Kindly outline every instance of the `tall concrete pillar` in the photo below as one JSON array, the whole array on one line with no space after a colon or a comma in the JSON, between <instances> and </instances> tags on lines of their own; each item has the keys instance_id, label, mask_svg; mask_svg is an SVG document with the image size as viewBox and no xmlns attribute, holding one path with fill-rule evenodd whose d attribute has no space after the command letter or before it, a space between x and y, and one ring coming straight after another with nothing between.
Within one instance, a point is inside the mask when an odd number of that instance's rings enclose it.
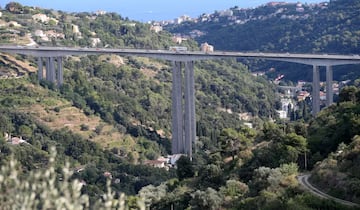
<instances>
[{"instance_id":1,"label":"tall concrete pillar","mask_svg":"<svg viewBox=\"0 0 360 210\"><path fill-rule=\"evenodd\" d=\"M319 66L314 65L313 68L313 79L312 90L313 88L312 95L312 113L315 117L320 110L320 85L319 70Z\"/></svg>"},{"instance_id":2,"label":"tall concrete pillar","mask_svg":"<svg viewBox=\"0 0 360 210\"><path fill-rule=\"evenodd\" d=\"M58 86L61 86L63 83L63 68L62 57L58 57L57 60L57 82Z\"/></svg>"},{"instance_id":3,"label":"tall concrete pillar","mask_svg":"<svg viewBox=\"0 0 360 210\"><path fill-rule=\"evenodd\" d=\"M42 57L38 57L38 79L39 81L43 79L43 62Z\"/></svg>"},{"instance_id":4,"label":"tall concrete pillar","mask_svg":"<svg viewBox=\"0 0 360 210\"><path fill-rule=\"evenodd\" d=\"M333 102L333 90L332 86L333 78L333 73L332 66L327 66L326 69L326 106L330 106Z\"/></svg>"},{"instance_id":5,"label":"tall concrete pillar","mask_svg":"<svg viewBox=\"0 0 360 210\"><path fill-rule=\"evenodd\" d=\"M193 61L190 61L185 63L185 96L184 94L185 100L185 111L184 109L185 117L185 153L188 154L189 158L192 159L192 147L193 143L195 143L196 134L195 113L195 97L194 76Z\"/></svg>"},{"instance_id":6,"label":"tall concrete pillar","mask_svg":"<svg viewBox=\"0 0 360 210\"><path fill-rule=\"evenodd\" d=\"M50 76L49 74L50 79L49 81L53 83L55 83L56 78L55 69L54 57L51 57L49 58L50 62Z\"/></svg>"},{"instance_id":7,"label":"tall concrete pillar","mask_svg":"<svg viewBox=\"0 0 360 210\"><path fill-rule=\"evenodd\" d=\"M175 154L184 153L184 149L183 128L183 123L182 94L182 79L181 66L181 62L179 62L175 61L174 63L173 61L172 80L172 134L172 153Z\"/></svg>"},{"instance_id":8,"label":"tall concrete pillar","mask_svg":"<svg viewBox=\"0 0 360 210\"><path fill-rule=\"evenodd\" d=\"M48 81L52 80L49 78L51 78L50 73L51 75L50 66L50 57L47 57L46 60L46 80Z\"/></svg>"}]
</instances>

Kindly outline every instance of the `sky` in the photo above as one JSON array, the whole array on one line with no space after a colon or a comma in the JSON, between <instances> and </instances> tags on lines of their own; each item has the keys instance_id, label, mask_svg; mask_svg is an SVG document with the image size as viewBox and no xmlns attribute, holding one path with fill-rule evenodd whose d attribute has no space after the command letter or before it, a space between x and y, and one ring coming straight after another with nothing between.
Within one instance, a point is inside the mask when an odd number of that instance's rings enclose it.
<instances>
[{"instance_id":1,"label":"sky","mask_svg":"<svg viewBox=\"0 0 360 210\"><path fill-rule=\"evenodd\" d=\"M100 10L104 10L108 12L114 12L118 13L123 17L127 17L130 19L145 22L153 20L159 21L162 20L171 20L182 15L187 15L191 17L197 17L204 13L212 13L215 11L219 11L231 8L232 7L237 6L241 8L250 8L259 6L271 1L273 0L99 0L22 0L2 0L0 5L3 9L7 3L14 1L26 6L37 6L43 8L66 11L67 12L94 12ZM300 0L303 3L317 3L326 1L328 0ZM281 0L279 1L294 2L298 2L299 0Z\"/></svg>"}]
</instances>

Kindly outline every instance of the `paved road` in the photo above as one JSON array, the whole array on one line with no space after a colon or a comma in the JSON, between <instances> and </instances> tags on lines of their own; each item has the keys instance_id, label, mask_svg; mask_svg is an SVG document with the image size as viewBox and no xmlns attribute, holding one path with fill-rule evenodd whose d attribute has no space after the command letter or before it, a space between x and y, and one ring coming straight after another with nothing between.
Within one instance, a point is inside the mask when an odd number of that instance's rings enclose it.
<instances>
[{"instance_id":1,"label":"paved road","mask_svg":"<svg viewBox=\"0 0 360 210\"><path fill-rule=\"evenodd\" d=\"M310 184L308 180L311 175L309 174L302 174L304 175L299 175L297 178L300 184L309 191L315 195L325 199L335 200L333 201L340 203L344 205L355 207L360 207L360 205L355 203L337 198L334 197L323 192L312 185Z\"/></svg>"},{"instance_id":2,"label":"paved road","mask_svg":"<svg viewBox=\"0 0 360 210\"><path fill-rule=\"evenodd\" d=\"M223 58L253 58L273 60L316 65L326 66L331 65L360 64L360 55L346 55L324 54L309 54L277 53L246 52L235 52L215 51L211 52L193 51L181 51L163 50L139 49L117 48L87 48L65 47L34 46L0 45L0 52L14 53L17 54L29 55L37 57L55 57L73 55L81 55L88 54L86 55L103 54L115 54L127 56L139 56L156 58L168 60L181 61L187 61Z\"/></svg>"}]
</instances>

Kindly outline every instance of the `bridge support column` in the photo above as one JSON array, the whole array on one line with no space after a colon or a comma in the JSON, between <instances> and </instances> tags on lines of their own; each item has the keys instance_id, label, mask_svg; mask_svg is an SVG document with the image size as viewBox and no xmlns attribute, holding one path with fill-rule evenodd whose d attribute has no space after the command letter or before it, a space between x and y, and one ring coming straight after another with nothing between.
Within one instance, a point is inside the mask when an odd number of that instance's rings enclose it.
<instances>
[{"instance_id":1,"label":"bridge support column","mask_svg":"<svg viewBox=\"0 0 360 210\"><path fill-rule=\"evenodd\" d=\"M63 68L62 57L58 57L57 60L57 85L60 87L63 83Z\"/></svg>"},{"instance_id":2,"label":"bridge support column","mask_svg":"<svg viewBox=\"0 0 360 210\"><path fill-rule=\"evenodd\" d=\"M333 102L333 90L332 86L333 78L333 73L332 66L327 66L326 69L326 106L330 106Z\"/></svg>"},{"instance_id":3,"label":"bridge support column","mask_svg":"<svg viewBox=\"0 0 360 210\"><path fill-rule=\"evenodd\" d=\"M174 61L173 63L172 78L172 153L175 154L184 153L183 130L183 123L182 94L182 79L181 66L181 62Z\"/></svg>"},{"instance_id":4,"label":"bridge support column","mask_svg":"<svg viewBox=\"0 0 360 210\"><path fill-rule=\"evenodd\" d=\"M319 66L313 65L313 76L312 93L312 113L315 117L317 114L320 110L320 85Z\"/></svg>"},{"instance_id":5,"label":"bridge support column","mask_svg":"<svg viewBox=\"0 0 360 210\"><path fill-rule=\"evenodd\" d=\"M189 61L185 63L185 153L188 154L190 159L192 159L192 147L193 143L195 143L196 134L195 105L195 97L194 76L193 61Z\"/></svg>"},{"instance_id":6,"label":"bridge support column","mask_svg":"<svg viewBox=\"0 0 360 210\"><path fill-rule=\"evenodd\" d=\"M43 62L42 57L38 57L38 79L39 81L43 79Z\"/></svg>"},{"instance_id":7,"label":"bridge support column","mask_svg":"<svg viewBox=\"0 0 360 210\"><path fill-rule=\"evenodd\" d=\"M49 58L50 62L50 66L49 73L50 71L49 79L50 79L49 81L53 83L55 83L56 79L55 71L55 67L54 58L52 57Z\"/></svg>"},{"instance_id":8,"label":"bridge support column","mask_svg":"<svg viewBox=\"0 0 360 210\"><path fill-rule=\"evenodd\" d=\"M192 147L195 142L196 136L196 126L195 103L194 70L193 65L193 61L185 62L185 76L184 95L182 89L182 78L183 76L181 68L181 62L174 62L173 67L172 102L172 154L187 154L190 159L192 159ZM183 100L184 102L184 110L183 107Z\"/></svg>"},{"instance_id":9,"label":"bridge support column","mask_svg":"<svg viewBox=\"0 0 360 210\"><path fill-rule=\"evenodd\" d=\"M50 81L50 73L51 75L50 70L50 57L47 57L46 60L46 80L49 81Z\"/></svg>"}]
</instances>

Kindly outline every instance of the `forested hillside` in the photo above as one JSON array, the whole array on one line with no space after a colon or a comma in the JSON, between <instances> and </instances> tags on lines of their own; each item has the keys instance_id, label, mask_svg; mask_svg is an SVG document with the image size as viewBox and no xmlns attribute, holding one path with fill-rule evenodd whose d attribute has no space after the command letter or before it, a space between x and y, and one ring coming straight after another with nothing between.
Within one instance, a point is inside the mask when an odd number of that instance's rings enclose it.
<instances>
[{"instance_id":1,"label":"forested hillside","mask_svg":"<svg viewBox=\"0 0 360 210\"><path fill-rule=\"evenodd\" d=\"M165 156L170 153L171 123L171 62L136 57L102 56L71 56L64 58L65 82L60 88L46 81L37 81L37 67L36 58L23 56L2 54L0 59L1 85L0 95L2 164L7 164L11 154L20 162L24 175L30 171L48 166L49 151L55 145L58 154L55 164L55 169L59 174L66 161L70 163L70 167L74 170L80 168L73 176L87 184L81 191L89 195L92 201L106 190L104 172L109 172L115 180L111 185L116 191L134 195L144 186L150 184L157 185L175 175L173 170L156 169L142 165L147 160L157 159L161 155ZM71 14L55 10L27 7L14 2L8 4L2 12L0 22L1 44L84 47L116 47L155 49L166 49L175 44L170 33L164 31L157 33L151 30L151 25L125 19L114 13L101 14L87 13L75 13ZM263 78L256 78L250 74L247 68L234 60L196 62L195 67L197 123L199 137L205 142L215 142L223 128L240 128L243 122L238 115L245 112L256 126L261 126L261 122L269 117L277 118L274 110L276 99L273 86ZM8 141L9 136L14 139L19 138L28 142L20 145L12 145ZM190 49L197 49L198 45L194 40L188 40L182 44Z\"/></svg>"},{"instance_id":2,"label":"forested hillside","mask_svg":"<svg viewBox=\"0 0 360 210\"><path fill-rule=\"evenodd\" d=\"M359 155L359 145L360 123L359 119L360 97L360 91L359 87L351 86L344 89L340 96L339 103L322 112L310 125L308 142L311 146L310 148L315 156L319 159L323 156L328 156L324 161L316 163L314 173L314 182L333 195L338 197L356 202L359 202L360 198Z\"/></svg>"},{"instance_id":3,"label":"forested hillside","mask_svg":"<svg viewBox=\"0 0 360 210\"><path fill-rule=\"evenodd\" d=\"M219 12L212 14L204 20L204 15L199 17L197 22L186 22L179 24L170 24L166 26L166 29L174 33L189 35L192 31L197 30L201 31L203 35L195 38L198 42L207 42L215 46L215 50L244 51L278 52L301 53L352 54L360 54L359 41L360 43L360 19L358 12L360 9L360 0L335 0L327 3L313 4L290 3L268 4L252 9L231 8L232 14L231 16L224 15ZM277 63L252 62L252 67L261 70L266 70L270 67L276 67L276 69L285 74L286 79L291 80L311 80L311 74L303 73L311 69L310 67ZM348 79L358 74L358 66L354 67L347 66L338 68L334 75L337 80ZM223 38L226 33L226 39Z\"/></svg>"},{"instance_id":4,"label":"forested hillside","mask_svg":"<svg viewBox=\"0 0 360 210\"><path fill-rule=\"evenodd\" d=\"M158 139L170 137L170 119L171 63L164 61L133 57L105 56L96 56L68 57L64 59L65 75L65 84L59 89L44 81L39 82L43 87L58 92L63 99L67 100L87 115L97 115L105 122L113 125L122 133L129 133L133 136L152 136ZM99 14L89 13L80 13L68 14L64 12L23 6L17 3L9 3L3 12L1 21L8 27L2 27L2 44L29 44L61 46L142 48L149 49L166 49L175 44L172 40L172 36L166 31L156 32L150 30L151 25L125 19L114 13ZM276 117L274 110L276 98L274 94L273 87L262 78L254 78L245 67L233 60L222 61L209 61L196 63L195 71L197 108L199 114L198 121L203 133L215 132L207 129L209 124L215 124L218 129L233 126L240 123L238 113L250 113L256 123L258 118ZM36 70L35 58L18 56L11 59L4 55L2 64L4 75L9 68L16 72L14 61L21 60L31 66L35 66L31 72ZM190 49L198 49L198 44L190 39L182 43ZM168 150L169 140L163 140L161 144ZM230 114L221 110L230 110ZM59 104L57 110L62 111Z\"/></svg>"}]
</instances>

